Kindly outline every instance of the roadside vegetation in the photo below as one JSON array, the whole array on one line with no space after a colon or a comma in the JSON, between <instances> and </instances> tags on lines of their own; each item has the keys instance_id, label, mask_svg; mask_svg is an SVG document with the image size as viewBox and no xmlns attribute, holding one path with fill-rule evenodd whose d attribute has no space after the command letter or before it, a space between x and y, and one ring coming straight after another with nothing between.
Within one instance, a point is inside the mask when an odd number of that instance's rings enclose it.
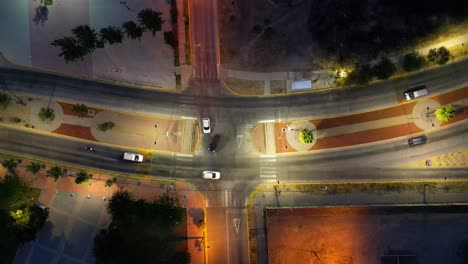
<instances>
[{"instance_id":1,"label":"roadside vegetation","mask_svg":"<svg viewBox=\"0 0 468 264\"><path fill-rule=\"evenodd\" d=\"M55 118L55 114L53 109L49 108L41 108L38 114L39 120L43 122L52 122Z\"/></svg>"},{"instance_id":2,"label":"roadside vegetation","mask_svg":"<svg viewBox=\"0 0 468 264\"><path fill-rule=\"evenodd\" d=\"M28 187L11 169L11 166L4 177L0 179L0 263L12 263L17 251L23 244L36 238L36 234L44 225L48 217L48 210L35 205L41 190Z\"/></svg>"},{"instance_id":3,"label":"roadside vegetation","mask_svg":"<svg viewBox=\"0 0 468 264\"><path fill-rule=\"evenodd\" d=\"M303 129L303 130L299 132L298 138L300 142L305 144L309 144L313 142L313 132L311 130L307 129Z\"/></svg>"},{"instance_id":4,"label":"roadside vegetation","mask_svg":"<svg viewBox=\"0 0 468 264\"><path fill-rule=\"evenodd\" d=\"M169 193L165 193L160 196L148 201L141 199L136 199L130 192L120 190L114 193L107 206L107 210L111 216L111 221L107 229L101 230L95 238L94 253L97 263L155 263L155 259L159 263L190 264L190 255L187 251L186 244L187 237L186 230L186 214L185 209L180 206L179 198Z\"/></svg>"},{"instance_id":5,"label":"roadside vegetation","mask_svg":"<svg viewBox=\"0 0 468 264\"><path fill-rule=\"evenodd\" d=\"M73 36L67 36L53 41L51 45L60 49L59 56L64 58L66 63L80 61L82 61L86 55L91 54L96 48L104 48L106 44L108 45L121 44L123 41L125 36L130 39L135 40L135 39L140 40L145 31L150 31L154 37L156 32L161 31L164 21L161 17L162 13L148 8L138 11L138 24L133 21L127 21L122 24L120 28L112 26L104 27L97 31L88 25L79 25L71 30Z\"/></svg>"},{"instance_id":6,"label":"roadside vegetation","mask_svg":"<svg viewBox=\"0 0 468 264\"><path fill-rule=\"evenodd\" d=\"M100 124L98 124L97 129L99 131L104 132L112 130L115 126L115 123L111 121L106 121L108 122L104 122Z\"/></svg>"},{"instance_id":7,"label":"roadside vegetation","mask_svg":"<svg viewBox=\"0 0 468 264\"><path fill-rule=\"evenodd\" d=\"M453 109L452 105L443 105L439 107L438 107L435 112L436 118L441 121L446 122L450 120L454 117L455 113L454 109Z\"/></svg>"}]
</instances>

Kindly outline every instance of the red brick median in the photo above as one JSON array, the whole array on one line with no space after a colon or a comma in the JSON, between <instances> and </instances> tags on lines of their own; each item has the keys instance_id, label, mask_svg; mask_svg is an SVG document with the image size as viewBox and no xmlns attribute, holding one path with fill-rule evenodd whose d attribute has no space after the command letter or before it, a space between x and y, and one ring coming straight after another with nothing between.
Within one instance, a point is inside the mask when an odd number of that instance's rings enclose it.
<instances>
[{"instance_id":1,"label":"red brick median","mask_svg":"<svg viewBox=\"0 0 468 264\"><path fill-rule=\"evenodd\" d=\"M79 138L93 141L97 141L93 136L89 127L87 127L76 125L62 123L59 128L51 132L60 134Z\"/></svg>"}]
</instances>

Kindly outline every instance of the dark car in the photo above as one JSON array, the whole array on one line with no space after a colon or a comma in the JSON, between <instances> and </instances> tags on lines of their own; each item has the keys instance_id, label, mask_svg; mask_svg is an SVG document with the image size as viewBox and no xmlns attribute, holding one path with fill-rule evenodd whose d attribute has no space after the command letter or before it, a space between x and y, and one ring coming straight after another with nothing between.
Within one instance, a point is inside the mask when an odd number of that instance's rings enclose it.
<instances>
[{"instance_id":1,"label":"dark car","mask_svg":"<svg viewBox=\"0 0 468 264\"><path fill-rule=\"evenodd\" d=\"M208 150L212 152L215 152L220 138L220 135L217 134L212 138L211 142L208 147Z\"/></svg>"},{"instance_id":2,"label":"dark car","mask_svg":"<svg viewBox=\"0 0 468 264\"><path fill-rule=\"evenodd\" d=\"M425 144L427 141L427 137L425 136L420 136L416 137L408 139L408 144L411 146L415 146Z\"/></svg>"}]
</instances>

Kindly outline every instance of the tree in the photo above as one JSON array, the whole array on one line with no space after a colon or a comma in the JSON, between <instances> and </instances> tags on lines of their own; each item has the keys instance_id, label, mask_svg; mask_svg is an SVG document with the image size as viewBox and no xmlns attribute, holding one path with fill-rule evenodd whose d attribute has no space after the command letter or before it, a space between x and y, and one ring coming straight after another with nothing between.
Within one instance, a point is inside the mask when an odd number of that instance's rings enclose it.
<instances>
[{"instance_id":1,"label":"tree","mask_svg":"<svg viewBox=\"0 0 468 264\"><path fill-rule=\"evenodd\" d=\"M41 168L41 164L39 163L31 162L28 166L27 164L26 170L34 175L39 172Z\"/></svg>"},{"instance_id":2,"label":"tree","mask_svg":"<svg viewBox=\"0 0 468 264\"><path fill-rule=\"evenodd\" d=\"M108 44L112 45L116 43L122 43L123 39L123 33L121 29L116 27L108 26L110 27L102 28L99 33L102 41L105 42L110 43Z\"/></svg>"},{"instance_id":3,"label":"tree","mask_svg":"<svg viewBox=\"0 0 468 264\"><path fill-rule=\"evenodd\" d=\"M455 111L454 111L452 106L450 105L445 105L438 107L435 112L436 118L441 121L446 122L453 118L455 114Z\"/></svg>"},{"instance_id":4,"label":"tree","mask_svg":"<svg viewBox=\"0 0 468 264\"><path fill-rule=\"evenodd\" d=\"M405 54L403 61L403 69L407 72L418 70L423 66L425 61L423 57L416 51L414 51L407 54Z\"/></svg>"},{"instance_id":5,"label":"tree","mask_svg":"<svg viewBox=\"0 0 468 264\"><path fill-rule=\"evenodd\" d=\"M174 49L176 49L178 46L178 41L176 37L176 36L173 31L166 31L168 32L164 32L164 37L165 43L172 47Z\"/></svg>"},{"instance_id":6,"label":"tree","mask_svg":"<svg viewBox=\"0 0 468 264\"><path fill-rule=\"evenodd\" d=\"M132 194L126 191L117 191L109 200L107 209L111 216L111 222L108 228L103 230L95 237L94 252L97 263L154 263L154 259L163 260L167 260L163 263L184 263L189 259L189 255L181 252L179 253L175 251L174 242L181 238L174 233L175 225L186 224L181 221L186 215L185 209L180 207L177 197L174 197L168 194L163 197L159 197L151 201L147 201L140 199L135 199Z\"/></svg>"},{"instance_id":7,"label":"tree","mask_svg":"<svg viewBox=\"0 0 468 264\"><path fill-rule=\"evenodd\" d=\"M56 47L60 47L61 51L59 54L60 57L64 57L66 63L73 62L77 61L79 59L83 60L83 57L87 54L86 50L83 46L79 45L78 41L75 38L71 37L63 37L65 38L54 40L51 44L51 45Z\"/></svg>"},{"instance_id":8,"label":"tree","mask_svg":"<svg viewBox=\"0 0 468 264\"><path fill-rule=\"evenodd\" d=\"M138 12L138 19L139 21L141 26L148 30L152 32L153 36L154 36L157 31L161 31L162 23L163 25L164 21L161 17L162 13L157 11L155 11L150 8L145 8L147 9L143 9Z\"/></svg>"},{"instance_id":9,"label":"tree","mask_svg":"<svg viewBox=\"0 0 468 264\"><path fill-rule=\"evenodd\" d=\"M85 117L88 113L89 108L86 105L82 104L76 104L72 107L72 111L74 112L81 118Z\"/></svg>"},{"instance_id":10,"label":"tree","mask_svg":"<svg viewBox=\"0 0 468 264\"><path fill-rule=\"evenodd\" d=\"M17 175L5 175L4 179L0 179L0 209L1 207L5 208L13 204L16 204L28 198L26 194L27 192L27 188L26 186Z\"/></svg>"},{"instance_id":11,"label":"tree","mask_svg":"<svg viewBox=\"0 0 468 264\"><path fill-rule=\"evenodd\" d=\"M434 63L441 65L446 64L451 57L450 51L446 48L444 47L440 47L437 49L430 49L428 54L427 57L428 61Z\"/></svg>"},{"instance_id":12,"label":"tree","mask_svg":"<svg viewBox=\"0 0 468 264\"><path fill-rule=\"evenodd\" d=\"M97 125L97 130L104 132L109 131L107 130L111 130L115 127L115 123L111 121L108 121Z\"/></svg>"},{"instance_id":13,"label":"tree","mask_svg":"<svg viewBox=\"0 0 468 264\"><path fill-rule=\"evenodd\" d=\"M29 224L30 220L30 215L29 208L22 209L24 210L19 209L15 211L10 211L10 216L13 220L14 225L20 228L23 228Z\"/></svg>"},{"instance_id":14,"label":"tree","mask_svg":"<svg viewBox=\"0 0 468 264\"><path fill-rule=\"evenodd\" d=\"M7 93L1 92L0 95L0 110L5 110L11 103L11 98Z\"/></svg>"},{"instance_id":15,"label":"tree","mask_svg":"<svg viewBox=\"0 0 468 264\"><path fill-rule=\"evenodd\" d=\"M302 143L308 144L313 142L313 132L311 130L307 129L303 129L299 134L299 141Z\"/></svg>"},{"instance_id":16,"label":"tree","mask_svg":"<svg viewBox=\"0 0 468 264\"><path fill-rule=\"evenodd\" d=\"M124 23L123 22L122 26L127 36L128 37L132 39L136 39L140 40L143 34L144 30L142 27L138 26L135 22L131 21L128 21Z\"/></svg>"},{"instance_id":17,"label":"tree","mask_svg":"<svg viewBox=\"0 0 468 264\"><path fill-rule=\"evenodd\" d=\"M13 172L16 168L18 164L17 163L13 158L8 159L2 161L2 166L8 171Z\"/></svg>"},{"instance_id":18,"label":"tree","mask_svg":"<svg viewBox=\"0 0 468 264\"><path fill-rule=\"evenodd\" d=\"M105 185L107 187L111 187L117 180L118 179L114 177L114 178L106 180Z\"/></svg>"},{"instance_id":19,"label":"tree","mask_svg":"<svg viewBox=\"0 0 468 264\"><path fill-rule=\"evenodd\" d=\"M80 173L79 171L75 180L75 183L78 184L84 183L88 182L90 178L89 174L84 171L80 171Z\"/></svg>"},{"instance_id":20,"label":"tree","mask_svg":"<svg viewBox=\"0 0 468 264\"><path fill-rule=\"evenodd\" d=\"M345 84L350 85L355 84L364 85L370 82L374 76L374 72L369 64L365 64L361 65L357 65L355 70L349 73L348 76L345 81Z\"/></svg>"},{"instance_id":21,"label":"tree","mask_svg":"<svg viewBox=\"0 0 468 264\"><path fill-rule=\"evenodd\" d=\"M78 43L84 50L87 55L89 53L96 49L96 44L98 40L96 31L87 25L81 25L72 29L72 33L73 33Z\"/></svg>"},{"instance_id":22,"label":"tree","mask_svg":"<svg viewBox=\"0 0 468 264\"><path fill-rule=\"evenodd\" d=\"M41 109L38 114L39 119L43 122L50 121L50 122L54 120L55 118L55 114L53 109L49 108L41 108Z\"/></svg>"},{"instance_id":23,"label":"tree","mask_svg":"<svg viewBox=\"0 0 468 264\"><path fill-rule=\"evenodd\" d=\"M377 78L382 80L387 79L391 76L395 74L396 70L396 67L393 62L386 57L382 57L380 60L373 68L375 75Z\"/></svg>"},{"instance_id":24,"label":"tree","mask_svg":"<svg viewBox=\"0 0 468 264\"><path fill-rule=\"evenodd\" d=\"M54 178L56 182L60 177L63 177L65 173L65 171L61 168L57 166L54 166L46 172L47 176L50 177Z\"/></svg>"},{"instance_id":25,"label":"tree","mask_svg":"<svg viewBox=\"0 0 468 264\"><path fill-rule=\"evenodd\" d=\"M187 252L176 252L172 257L170 263L175 264L190 264L191 255Z\"/></svg>"}]
</instances>

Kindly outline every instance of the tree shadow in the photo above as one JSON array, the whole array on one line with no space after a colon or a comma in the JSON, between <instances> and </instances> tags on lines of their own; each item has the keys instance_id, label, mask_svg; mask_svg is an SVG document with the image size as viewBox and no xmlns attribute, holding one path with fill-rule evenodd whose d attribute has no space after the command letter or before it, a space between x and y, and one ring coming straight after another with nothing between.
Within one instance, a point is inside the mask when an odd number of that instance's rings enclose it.
<instances>
[{"instance_id":1,"label":"tree shadow","mask_svg":"<svg viewBox=\"0 0 468 264\"><path fill-rule=\"evenodd\" d=\"M46 20L47 22L48 18L48 10L47 6L39 5L41 6L36 7L35 10L35 15L33 19L34 24L36 25L40 24L42 27L44 24Z\"/></svg>"}]
</instances>

